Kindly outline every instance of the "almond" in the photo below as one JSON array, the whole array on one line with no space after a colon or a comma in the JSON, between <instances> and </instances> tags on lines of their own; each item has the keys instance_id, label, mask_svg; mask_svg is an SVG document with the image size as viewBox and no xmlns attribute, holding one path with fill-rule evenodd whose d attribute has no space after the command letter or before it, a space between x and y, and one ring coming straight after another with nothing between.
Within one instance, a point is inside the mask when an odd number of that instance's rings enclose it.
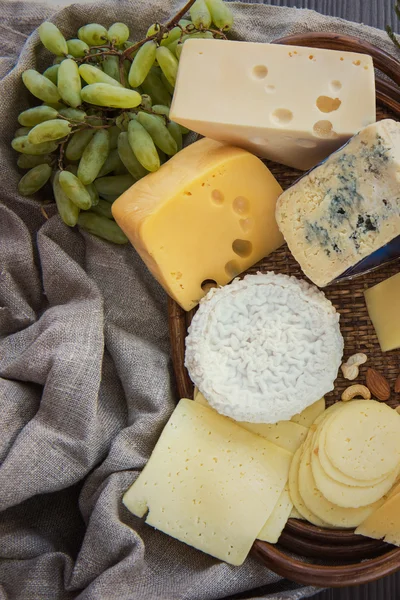
<instances>
[{"instance_id":1,"label":"almond","mask_svg":"<svg viewBox=\"0 0 400 600\"><path fill-rule=\"evenodd\" d=\"M381 401L387 401L390 397L390 386L386 378L374 369L368 367L366 378L367 385L371 392L373 397Z\"/></svg>"},{"instance_id":2,"label":"almond","mask_svg":"<svg viewBox=\"0 0 400 600\"><path fill-rule=\"evenodd\" d=\"M395 393L400 393L400 374L399 374L396 380L394 388Z\"/></svg>"}]
</instances>

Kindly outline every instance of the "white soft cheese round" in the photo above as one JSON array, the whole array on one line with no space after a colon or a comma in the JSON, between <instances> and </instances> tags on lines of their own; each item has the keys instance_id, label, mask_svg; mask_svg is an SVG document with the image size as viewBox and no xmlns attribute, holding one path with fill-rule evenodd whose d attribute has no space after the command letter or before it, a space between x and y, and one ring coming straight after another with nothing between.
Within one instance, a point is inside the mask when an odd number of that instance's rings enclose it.
<instances>
[{"instance_id":1,"label":"white soft cheese round","mask_svg":"<svg viewBox=\"0 0 400 600\"><path fill-rule=\"evenodd\" d=\"M225 287L212 289L202 301L192 321L187 338L185 364L192 380L215 410L236 420L258 423L273 423L289 419L306 408L332 389L342 359L343 341L339 326L339 316L332 304L316 287L293 277L270 272L265 274L248 275L242 280L235 280Z\"/></svg>"}]
</instances>

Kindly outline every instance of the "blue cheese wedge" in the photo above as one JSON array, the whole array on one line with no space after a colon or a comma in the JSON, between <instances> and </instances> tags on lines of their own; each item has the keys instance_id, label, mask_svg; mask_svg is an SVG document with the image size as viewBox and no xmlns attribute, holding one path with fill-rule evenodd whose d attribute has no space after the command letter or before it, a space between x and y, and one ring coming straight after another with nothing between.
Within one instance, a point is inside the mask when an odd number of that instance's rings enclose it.
<instances>
[{"instance_id":1,"label":"blue cheese wedge","mask_svg":"<svg viewBox=\"0 0 400 600\"><path fill-rule=\"evenodd\" d=\"M368 126L355 136L343 147L285 191L278 200L276 214L278 225L292 253L304 272L316 285L323 287L340 277L349 269L400 235L400 123L388 119Z\"/></svg>"},{"instance_id":2,"label":"blue cheese wedge","mask_svg":"<svg viewBox=\"0 0 400 600\"><path fill-rule=\"evenodd\" d=\"M147 513L146 523L181 541L233 565L239 565L243 563L253 543L269 518L281 496L287 482L292 454L249 432L230 420L208 408L190 400L182 399L164 429L154 450L145 468L123 497L123 503L135 516L142 517Z\"/></svg>"}]
</instances>

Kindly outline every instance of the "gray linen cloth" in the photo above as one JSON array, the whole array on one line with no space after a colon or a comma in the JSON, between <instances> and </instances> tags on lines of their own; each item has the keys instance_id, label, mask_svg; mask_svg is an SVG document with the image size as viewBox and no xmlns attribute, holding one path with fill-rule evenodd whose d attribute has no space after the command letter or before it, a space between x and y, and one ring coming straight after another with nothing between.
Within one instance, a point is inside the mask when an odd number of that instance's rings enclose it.
<instances>
[{"instance_id":1,"label":"gray linen cloth","mask_svg":"<svg viewBox=\"0 0 400 600\"><path fill-rule=\"evenodd\" d=\"M317 591L313 588L302 588L275 575L251 557L239 568L224 564L155 530L129 514L121 504L121 496L143 467L177 400L170 358L165 293L148 273L132 246L118 247L63 225L52 204L46 209L50 219L46 220L36 200L19 196L16 187L21 174L16 167L16 154L9 148L19 112L32 102L20 79L24 69L49 65L50 55L40 46L37 33L24 35L52 14L51 5L0 2L0 98L1 136L0 173L0 599L54 600L76 598L88 600L213 600L219 598L301 599ZM383 32L309 11L233 2L235 17L234 38L265 42L287 34L308 31L336 31L359 36L391 52L395 51ZM180 4L171 0L138 1L134 0L69 6L51 17L67 37L73 36L80 25L95 21L108 25L121 20L128 23L135 38L142 36L156 15L161 21L174 13ZM193 85L201 85L193 73Z\"/></svg>"}]
</instances>

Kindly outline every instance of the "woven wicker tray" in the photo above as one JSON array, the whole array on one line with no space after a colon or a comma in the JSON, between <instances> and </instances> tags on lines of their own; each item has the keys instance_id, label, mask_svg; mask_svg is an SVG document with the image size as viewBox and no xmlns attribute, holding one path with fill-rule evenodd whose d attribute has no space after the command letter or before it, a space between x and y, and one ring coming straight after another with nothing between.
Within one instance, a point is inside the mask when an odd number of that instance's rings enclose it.
<instances>
[{"instance_id":1,"label":"woven wicker tray","mask_svg":"<svg viewBox=\"0 0 400 600\"><path fill-rule=\"evenodd\" d=\"M251 552L267 566L277 573L299 583L328 587L340 587L370 582L400 569L400 549L382 542L355 535L350 530L327 530L296 519L289 519L277 545L256 541ZM363 294L364 290L399 272L400 265L398 261L351 281L344 281L323 290L341 315L340 323L345 345L345 356L364 351L368 357L368 365L382 372L390 382L392 390L396 378L400 371L400 351L382 353L373 327L368 315ZM376 79L377 99L377 119L400 117L400 63L385 52L357 38L324 33L311 33L285 37L273 43L325 48L366 53L373 57L375 67L391 79L393 84L377 73ZM184 366L185 336L194 312L185 313L173 300L169 299L169 319L172 355L179 397L193 398L193 385ZM250 269L249 273L260 271L273 271L304 278L302 271L287 248L285 245ZM299 177L301 172L266 160L267 165L285 190ZM350 384L340 374L335 382L335 391L325 395L328 406L340 399L341 392ZM393 392L389 404L396 406L400 401ZM365 378L366 365L360 368L360 381Z\"/></svg>"}]
</instances>

